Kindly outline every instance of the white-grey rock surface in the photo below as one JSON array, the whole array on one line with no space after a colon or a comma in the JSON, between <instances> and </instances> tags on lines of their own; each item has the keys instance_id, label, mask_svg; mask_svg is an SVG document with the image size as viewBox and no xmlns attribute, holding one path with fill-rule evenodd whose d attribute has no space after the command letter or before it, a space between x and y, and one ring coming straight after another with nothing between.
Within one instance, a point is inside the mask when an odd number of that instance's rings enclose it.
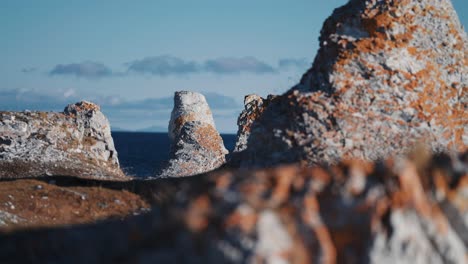
<instances>
[{"instance_id":1,"label":"white-grey rock surface","mask_svg":"<svg viewBox=\"0 0 468 264\"><path fill-rule=\"evenodd\" d=\"M18 178L52 176L70 176L99 179L128 179L121 170L111 134L109 122L100 110L99 106L89 102L83 101L75 104L71 104L66 107L63 113L45 112L0 112L0 178Z\"/></svg>"}]
</instances>

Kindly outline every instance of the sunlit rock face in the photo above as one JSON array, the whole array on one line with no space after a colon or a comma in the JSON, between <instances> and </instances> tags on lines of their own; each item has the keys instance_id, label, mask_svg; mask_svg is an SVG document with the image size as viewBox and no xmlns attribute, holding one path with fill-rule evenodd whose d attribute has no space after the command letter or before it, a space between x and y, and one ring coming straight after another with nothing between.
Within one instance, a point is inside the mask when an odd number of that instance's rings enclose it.
<instances>
[{"instance_id":1,"label":"sunlit rock face","mask_svg":"<svg viewBox=\"0 0 468 264\"><path fill-rule=\"evenodd\" d=\"M181 177L194 175L210 171L219 167L225 163L225 156L228 152L224 146L223 141L215 126L211 111L204 96L198 93L185 91L175 92L174 101L174 105L169 126L169 136L171 140L171 146L170 159L165 167L156 175L160 177Z\"/></svg>"},{"instance_id":2,"label":"sunlit rock face","mask_svg":"<svg viewBox=\"0 0 468 264\"><path fill-rule=\"evenodd\" d=\"M127 178L120 169L117 154L111 134L109 122L100 110L99 106L89 102L84 101L68 105L62 113L44 112L0 112L0 178L17 178L51 176L73 176L85 178L106 179L123 179Z\"/></svg>"},{"instance_id":3,"label":"sunlit rock face","mask_svg":"<svg viewBox=\"0 0 468 264\"><path fill-rule=\"evenodd\" d=\"M342 158L356 158L366 160L375 160L389 155L405 153L417 142L422 142L435 151L466 150L468 143L468 92L467 37L449 0L391 0L370 1L352 0L336 10L325 22L321 31L320 48L311 69L303 75L300 83L272 103L252 127L248 147L248 154L242 162L246 165L270 165L284 162L303 161L310 164L320 162L333 163Z\"/></svg>"}]
</instances>

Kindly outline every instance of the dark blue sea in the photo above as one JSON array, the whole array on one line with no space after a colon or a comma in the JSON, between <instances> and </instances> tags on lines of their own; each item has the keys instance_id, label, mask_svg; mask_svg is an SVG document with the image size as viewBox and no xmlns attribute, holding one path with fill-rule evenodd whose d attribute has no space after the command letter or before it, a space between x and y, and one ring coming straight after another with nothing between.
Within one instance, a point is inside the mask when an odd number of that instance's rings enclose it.
<instances>
[{"instance_id":1,"label":"dark blue sea","mask_svg":"<svg viewBox=\"0 0 468 264\"><path fill-rule=\"evenodd\" d=\"M170 147L170 141L167 133L126 132L112 132L115 146L118 153L120 164L125 173L131 176L144 177L154 176L155 171L162 166L164 162L168 159ZM226 148L231 152L234 148L236 139L236 135L227 134L223 134L222 137Z\"/></svg>"}]
</instances>

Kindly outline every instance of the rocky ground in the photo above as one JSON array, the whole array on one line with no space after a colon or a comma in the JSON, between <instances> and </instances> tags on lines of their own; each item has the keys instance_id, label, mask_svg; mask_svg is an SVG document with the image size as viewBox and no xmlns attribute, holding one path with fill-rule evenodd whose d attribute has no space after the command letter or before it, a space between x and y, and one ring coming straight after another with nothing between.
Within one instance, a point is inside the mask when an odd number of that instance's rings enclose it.
<instances>
[{"instance_id":1,"label":"rocky ground","mask_svg":"<svg viewBox=\"0 0 468 264\"><path fill-rule=\"evenodd\" d=\"M36 180L16 180L2 183L2 211L17 215L17 219L7 224L9 230L0 237L0 263L11 263L234 263L395 263L466 263L468 239L468 153L452 156L445 155L431 156L422 151L413 153L409 159L392 159L378 163L348 161L332 167L304 167L292 165L262 170L232 170L224 169L192 177L130 182L69 181L51 184ZM151 203L151 211L134 217ZM49 226L35 230L24 230L24 227ZM110 216L110 220L93 222ZM89 223L85 225L69 225L76 223Z\"/></svg>"},{"instance_id":2,"label":"rocky ground","mask_svg":"<svg viewBox=\"0 0 468 264\"><path fill-rule=\"evenodd\" d=\"M119 187L110 188L103 183L82 181L74 179L65 180L60 178L43 180L23 179L4 181L0 183L0 232L9 232L20 229L24 229L92 223L101 220L115 218L119 219L147 211L150 207L148 201L140 195L131 192L131 188Z\"/></svg>"}]
</instances>

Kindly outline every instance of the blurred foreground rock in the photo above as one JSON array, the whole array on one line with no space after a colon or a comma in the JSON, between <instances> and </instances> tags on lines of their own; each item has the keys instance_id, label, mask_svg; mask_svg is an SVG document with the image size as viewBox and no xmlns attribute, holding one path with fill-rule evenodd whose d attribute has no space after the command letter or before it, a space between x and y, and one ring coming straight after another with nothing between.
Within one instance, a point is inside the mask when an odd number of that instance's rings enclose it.
<instances>
[{"instance_id":1,"label":"blurred foreground rock","mask_svg":"<svg viewBox=\"0 0 468 264\"><path fill-rule=\"evenodd\" d=\"M211 111L203 95L195 92L180 91L175 93L174 100L174 105L169 126L169 135L171 143L170 159L167 164L157 175L160 177L179 177L195 175L213 170L219 167L225 163L225 156L228 152L225 148L221 137L215 126Z\"/></svg>"},{"instance_id":2,"label":"blurred foreground rock","mask_svg":"<svg viewBox=\"0 0 468 264\"><path fill-rule=\"evenodd\" d=\"M141 187L151 188L155 205L149 214L130 218L124 221L111 221L92 225L14 232L0 236L0 262L75 263L302 263L466 263L468 259L468 154L430 156L422 152L415 152L410 159L392 159L378 163L347 161L331 167L304 168L293 165L257 171L221 171L194 177L146 181Z\"/></svg>"},{"instance_id":3,"label":"blurred foreground rock","mask_svg":"<svg viewBox=\"0 0 468 264\"><path fill-rule=\"evenodd\" d=\"M68 105L63 113L43 112L0 112L0 178L25 178L47 176L72 176L84 178L123 180L128 179L120 169L117 154L111 134L109 122L100 110L98 105L83 101L78 103Z\"/></svg>"},{"instance_id":4,"label":"blurred foreground rock","mask_svg":"<svg viewBox=\"0 0 468 264\"><path fill-rule=\"evenodd\" d=\"M332 163L344 158L355 158L367 160L375 160L397 154L403 154L412 148L417 141L423 142L434 151L465 151L468 145L468 94L467 87L468 66L466 59L468 40L450 0L388 0L376 1L352 0L336 10L325 22L321 31L320 48L311 69L304 74L299 84L272 102L252 126L247 149L248 154L243 159L244 165L265 166L291 162L304 161L310 164L324 162Z\"/></svg>"}]
</instances>

